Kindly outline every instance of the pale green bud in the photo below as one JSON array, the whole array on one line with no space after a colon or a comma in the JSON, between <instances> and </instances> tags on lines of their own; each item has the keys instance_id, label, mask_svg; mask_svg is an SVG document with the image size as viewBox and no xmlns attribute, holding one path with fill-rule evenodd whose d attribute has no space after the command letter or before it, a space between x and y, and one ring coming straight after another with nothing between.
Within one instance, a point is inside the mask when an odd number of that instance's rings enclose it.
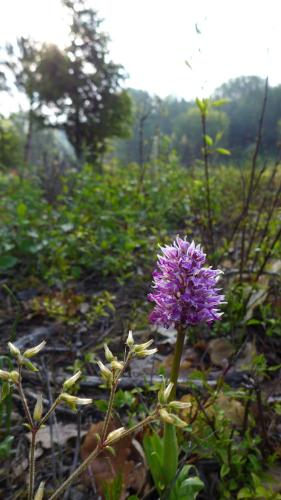
<instances>
[{"instance_id":1,"label":"pale green bud","mask_svg":"<svg viewBox=\"0 0 281 500\"><path fill-rule=\"evenodd\" d=\"M160 418L164 423L168 423L176 426L177 427L183 428L187 426L187 424L176 415L169 413L168 412L165 408L162 408L159 410Z\"/></svg>"},{"instance_id":2,"label":"pale green bud","mask_svg":"<svg viewBox=\"0 0 281 500\"><path fill-rule=\"evenodd\" d=\"M10 381L10 372L2 370L0 370L0 380L9 381Z\"/></svg>"},{"instance_id":3,"label":"pale green bud","mask_svg":"<svg viewBox=\"0 0 281 500\"><path fill-rule=\"evenodd\" d=\"M116 359L114 359L111 363L112 370L122 370L124 366L124 363L119 361Z\"/></svg>"},{"instance_id":4,"label":"pale green bud","mask_svg":"<svg viewBox=\"0 0 281 500\"><path fill-rule=\"evenodd\" d=\"M173 409L178 409L180 410L189 408L193 405L189 402L173 401L171 402L170 402L168 406Z\"/></svg>"},{"instance_id":5,"label":"pale green bud","mask_svg":"<svg viewBox=\"0 0 281 500\"><path fill-rule=\"evenodd\" d=\"M19 373L16 371L14 370L10 372L10 378L11 382L15 383L16 385L19 381Z\"/></svg>"},{"instance_id":6,"label":"pale green bud","mask_svg":"<svg viewBox=\"0 0 281 500\"><path fill-rule=\"evenodd\" d=\"M3 380L8 382L17 383L19 382L19 374L17 371L13 371L9 372L8 371L0 370L0 380Z\"/></svg>"},{"instance_id":7,"label":"pale green bud","mask_svg":"<svg viewBox=\"0 0 281 500\"><path fill-rule=\"evenodd\" d=\"M134 349L135 353L139 353L137 352L145 350L153 344L153 339L150 340L142 344L136 345L135 345Z\"/></svg>"},{"instance_id":8,"label":"pale green bud","mask_svg":"<svg viewBox=\"0 0 281 500\"><path fill-rule=\"evenodd\" d=\"M160 420L164 422L164 423L173 424L173 420L171 414L168 413L166 409L162 408L159 411L160 416Z\"/></svg>"},{"instance_id":9,"label":"pale green bud","mask_svg":"<svg viewBox=\"0 0 281 500\"><path fill-rule=\"evenodd\" d=\"M24 357L29 358L30 358L36 355L45 347L46 343L46 341L45 340L41 342L41 343L34 347L26 350L23 354Z\"/></svg>"},{"instance_id":10,"label":"pale green bud","mask_svg":"<svg viewBox=\"0 0 281 500\"><path fill-rule=\"evenodd\" d=\"M34 372L38 371L38 369L32 362L27 359L23 357L21 357L21 364L22 364L28 369Z\"/></svg>"},{"instance_id":11,"label":"pale green bud","mask_svg":"<svg viewBox=\"0 0 281 500\"><path fill-rule=\"evenodd\" d=\"M169 398L170 395L174 385L174 383L170 382L166 388L163 393L163 398L165 403L168 402Z\"/></svg>"},{"instance_id":12,"label":"pale green bud","mask_svg":"<svg viewBox=\"0 0 281 500\"><path fill-rule=\"evenodd\" d=\"M36 422L37 420L37 422L41 420L43 412L43 399L42 394L40 394L37 396L37 400L34 408L33 417Z\"/></svg>"},{"instance_id":13,"label":"pale green bud","mask_svg":"<svg viewBox=\"0 0 281 500\"><path fill-rule=\"evenodd\" d=\"M81 377L82 373L83 372L79 371L78 372L66 380L63 385L63 389L64 391L68 391L71 387L73 387L79 378Z\"/></svg>"},{"instance_id":14,"label":"pale green bud","mask_svg":"<svg viewBox=\"0 0 281 500\"><path fill-rule=\"evenodd\" d=\"M126 431L124 427L121 427L109 433L106 439L105 444L105 445L109 445L112 441L116 441L115 440L120 438Z\"/></svg>"},{"instance_id":15,"label":"pale green bud","mask_svg":"<svg viewBox=\"0 0 281 500\"><path fill-rule=\"evenodd\" d=\"M9 342L8 341L8 346L11 354L15 357L19 357L20 355L20 351L13 343Z\"/></svg>"},{"instance_id":16,"label":"pale green bud","mask_svg":"<svg viewBox=\"0 0 281 500\"><path fill-rule=\"evenodd\" d=\"M132 331L130 330L126 341L126 345L130 348L134 345L134 341L132 333Z\"/></svg>"},{"instance_id":17,"label":"pale green bud","mask_svg":"<svg viewBox=\"0 0 281 500\"><path fill-rule=\"evenodd\" d=\"M64 401L70 404L71 405L85 405L90 404L92 403L92 399L88 398L80 398L66 393L62 393L60 396L60 400Z\"/></svg>"},{"instance_id":18,"label":"pale green bud","mask_svg":"<svg viewBox=\"0 0 281 500\"><path fill-rule=\"evenodd\" d=\"M141 358L144 357L149 356L154 354L159 350L156 348L152 349L144 349L137 352L136 351L136 356Z\"/></svg>"},{"instance_id":19,"label":"pale green bud","mask_svg":"<svg viewBox=\"0 0 281 500\"><path fill-rule=\"evenodd\" d=\"M44 490L45 484L46 483L42 481L39 486L34 498L34 500L43 500Z\"/></svg>"},{"instance_id":20,"label":"pale green bud","mask_svg":"<svg viewBox=\"0 0 281 500\"><path fill-rule=\"evenodd\" d=\"M112 372L101 362L103 361L98 361L97 363L100 369L102 378L110 385L112 382L113 377Z\"/></svg>"},{"instance_id":21,"label":"pale green bud","mask_svg":"<svg viewBox=\"0 0 281 500\"><path fill-rule=\"evenodd\" d=\"M108 362L112 362L115 358L113 354L108 347L107 344L104 344L105 357Z\"/></svg>"}]
</instances>

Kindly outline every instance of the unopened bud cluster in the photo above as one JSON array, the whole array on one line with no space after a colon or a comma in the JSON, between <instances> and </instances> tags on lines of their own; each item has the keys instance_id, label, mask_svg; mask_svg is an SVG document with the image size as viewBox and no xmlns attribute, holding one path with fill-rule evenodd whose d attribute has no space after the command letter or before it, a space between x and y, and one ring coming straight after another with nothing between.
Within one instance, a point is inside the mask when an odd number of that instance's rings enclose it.
<instances>
[{"instance_id":1,"label":"unopened bud cluster","mask_svg":"<svg viewBox=\"0 0 281 500\"><path fill-rule=\"evenodd\" d=\"M17 384L19 381L19 374L18 372L14 370L10 372L4 370L0 370L0 380Z\"/></svg>"},{"instance_id":2,"label":"unopened bud cluster","mask_svg":"<svg viewBox=\"0 0 281 500\"><path fill-rule=\"evenodd\" d=\"M37 367L30 361L30 358L34 357L36 355L45 347L46 343L46 341L42 341L41 343L34 347L28 349L22 354L17 346L11 342L8 343L8 345L11 355L16 358L17 361L19 365L23 366L32 371L38 371Z\"/></svg>"},{"instance_id":3,"label":"unopened bud cluster","mask_svg":"<svg viewBox=\"0 0 281 500\"><path fill-rule=\"evenodd\" d=\"M65 381L63 385L63 392L59 395L59 400L65 402L70 405L73 409L75 409L77 405L85 405L90 404L92 403L92 399L88 398L81 398L74 395L69 394L68 391L73 388L73 387L82 375L81 371L79 371Z\"/></svg>"},{"instance_id":4,"label":"unopened bud cluster","mask_svg":"<svg viewBox=\"0 0 281 500\"><path fill-rule=\"evenodd\" d=\"M175 401L170 401L170 398L174 385L171 381L166 388L164 380L158 393L158 400L160 405L162 406L159 411L160 420L166 423L172 424L176 426L181 428L186 427L187 424L176 415L172 412L182 409L190 408L191 403L187 402Z\"/></svg>"},{"instance_id":5,"label":"unopened bud cluster","mask_svg":"<svg viewBox=\"0 0 281 500\"><path fill-rule=\"evenodd\" d=\"M134 343L133 334L132 336L132 331L129 331L128 338L127 336L126 344L133 356L140 357L140 358L152 355L156 353L157 349L155 348L151 349L147 349L154 343L152 339L144 343L138 345Z\"/></svg>"},{"instance_id":6,"label":"unopened bud cluster","mask_svg":"<svg viewBox=\"0 0 281 500\"><path fill-rule=\"evenodd\" d=\"M110 367L106 366L100 359L97 363L99 367L101 375L103 379L106 383L108 387L112 387L112 384L117 381L122 374L124 370L125 366L131 358L136 357L142 358L153 354L157 352L157 348L149 349L152 344L154 340L150 340L142 344L137 345L134 341L133 336L130 330L126 341L126 345L129 349L129 353L127 354L127 358L125 362L118 360L116 356L114 355L106 344L104 345L105 357Z\"/></svg>"},{"instance_id":7,"label":"unopened bud cluster","mask_svg":"<svg viewBox=\"0 0 281 500\"><path fill-rule=\"evenodd\" d=\"M105 381L108 387L112 386L113 381L117 380L124 368L124 362L119 360L111 351L105 343L104 348L106 361L110 364L110 368L106 366L100 359L97 363L99 367L103 380Z\"/></svg>"}]
</instances>

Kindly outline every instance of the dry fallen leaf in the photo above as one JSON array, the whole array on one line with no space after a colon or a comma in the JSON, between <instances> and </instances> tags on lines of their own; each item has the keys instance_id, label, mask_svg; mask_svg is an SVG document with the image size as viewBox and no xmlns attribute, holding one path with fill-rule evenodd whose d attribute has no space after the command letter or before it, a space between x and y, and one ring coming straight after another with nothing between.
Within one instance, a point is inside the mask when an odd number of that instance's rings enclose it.
<instances>
[{"instance_id":1,"label":"dry fallen leaf","mask_svg":"<svg viewBox=\"0 0 281 500\"><path fill-rule=\"evenodd\" d=\"M114 457L109 451L102 452L90 465L83 478L86 484L91 484L91 475L94 479L94 483L99 494L102 495L104 483L112 481L117 475L121 474L123 481L123 490L120 500L126 499L126 491L130 488L137 492L144 487L146 479L146 468L143 459L143 453L140 453L139 446L135 446L134 440L131 436L127 436L116 443L113 447L115 451ZM97 443L97 439L96 434L100 434L103 426L103 421L91 426L82 445L81 454L83 461L93 451ZM110 432L121 426L111 422L108 431Z\"/></svg>"},{"instance_id":2,"label":"dry fallen leaf","mask_svg":"<svg viewBox=\"0 0 281 500\"><path fill-rule=\"evenodd\" d=\"M217 366L224 367L233 354L234 354L235 350L234 346L230 342L230 341L224 338L219 338L210 341L208 348L210 356L212 363Z\"/></svg>"},{"instance_id":3,"label":"dry fallen leaf","mask_svg":"<svg viewBox=\"0 0 281 500\"><path fill-rule=\"evenodd\" d=\"M209 405L207 400L205 411L209 417L215 417L218 408L223 411L225 416L231 423L238 427L242 427L244 419L244 415L245 411L243 405L238 401L233 398L220 393L214 402Z\"/></svg>"},{"instance_id":4,"label":"dry fallen leaf","mask_svg":"<svg viewBox=\"0 0 281 500\"><path fill-rule=\"evenodd\" d=\"M240 354L234 365L234 369L244 371L249 370L253 367L253 363L254 359L257 355L257 352L255 342L247 342L243 350Z\"/></svg>"},{"instance_id":5,"label":"dry fallen leaf","mask_svg":"<svg viewBox=\"0 0 281 500\"><path fill-rule=\"evenodd\" d=\"M53 443L57 444L62 446L66 444L69 439L77 437L77 425L73 424L64 424L60 421L58 424L53 426ZM37 443L41 443L42 447L45 449L51 449L51 437L50 426L46 425L46 426L39 430L37 434ZM84 436L87 432L81 429L81 436ZM27 436L28 440L31 441L31 433L28 433Z\"/></svg>"},{"instance_id":6,"label":"dry fallen leaf","mask_svg":"<svg viewBox=\"0 0 281 500\"><path fill-rule=\"evenodd\" d=\"M184 409L180 411L180 418L184 420L185 422L190 423L194 418L198 410L198 404L196 400L191 394L188 394L181 397L180 401L186 403L191 403L191 407L189 408Z\"/></svg>"}]
</instances>

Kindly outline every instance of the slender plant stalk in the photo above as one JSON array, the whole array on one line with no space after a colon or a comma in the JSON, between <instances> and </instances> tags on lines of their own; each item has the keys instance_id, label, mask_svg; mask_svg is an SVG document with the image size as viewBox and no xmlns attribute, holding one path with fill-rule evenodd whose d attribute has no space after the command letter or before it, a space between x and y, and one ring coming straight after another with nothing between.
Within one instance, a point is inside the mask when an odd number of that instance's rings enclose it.
<instances>
[{"instance_id":1,"label":"slender plant stalk","mask_svg":"<svg viewBox=\"0 0 281 500\"><path fill-rule=\"evenodd\" d=\"M60 396L58 396L51 406L47 413L44 416L41 420L38 425L39 428L46 422L55 410L56 408L59 404L61 400L60 401Z\"/></svg>"},{"instance_id":2,"label":"slender plant stalk","mask_svg":"<svg viewBox=\"0 0 281 500\"><path fill-rule=\"evenodd\" d=\"M28 500L33 500L34 487L35 477L35 458L36 436L38 428L34 424L23 389L22 384L22 367L20 362L18 366L19 370L19 376L18 389L22 402L24 410L28 423L30 427L31 435L31 441L29 455L29 475L28 496Z\"/></svg>"},{"instance_id":3,"label":"slender plant stalk","mask_svg":"<svg viewBox=\"0 0 281 500\"><path fill-rule=\"evenodd\" d=\"M106 436L108 428L112 414L113 405L114 403L114 399L117 387L118 387L119 381L126 369L131 359L131 356L129 352L128 354L125 358L124 365L123 367L115 377L112 384L111 389L108 407L107 410L104 423L101 434L101 441L103 442Z\"/></svg>"},{"instance_id":4,"label":"slender plant stalk","mask_svg":"<svg viewBox=\"0 0 281 500\"><path fill-rule=\"evenodd\" d=\"M169 401L171 401L175 399L176 395L176 389L179 372L180 364L183 350L185 337L185 330L180 326L178 326L177 331L177 337L174 354L172 368L170 378L170 382L174 383L172 390L170 394Z\"/></svg>"},{"instance_id":5,"label":"slender plant stalk","mask_svg":"<svg viewBox=\"0 0 281 500\"><path fill-rule=\"evenodd\" d=\"M29 483L28 500L33 500L34 493L35 479L35 455L36 441L36 437L38 429L34 428L33 428L31 432L31 443L30 447L29 468Z\"/></svg>"},{"instance_id":6,"label":"slender plant stalk","mask_svg":"<svg viewBox=\"0 0 281 500\"><path fill-rule=\"evenodd\" d=\"M165 476L166 486L168 487L173 480L178 466L178 459L179 453L176 430L175 425L166 422L164 425L164 438L163 436L164 452ZM170 379L173 384L173 386L167 402L174 400L176 397L176 391L181 359L184 345L185 335L185 330L180 326L177 327L177 337L174 354Z\"/></svg>"},{"instance_id":7,"label":"slender plant stalk","mask_svg":"<svg viewBox=\"0 0 281 500\"><path fill-rule=\"evenodd\" d=\"M209 157L206 139L207 131L206 118L206 114L202 112L201 114L201 118L203 137L203 155L205 174L206 190L207 200L206 198L207 204L207 211L208 225L209 239L211 247L211 251L214 252L214 243L213 226L213 222L211 204L210 182L209 179Z\"/></svg>"},{"instance_id":8,"label":"slender plant stalk","mask_svg":"<svg viewBox=\"0 0 281 500\"><path fill-rule=\"evenodd\" d=\"M96 447L92 452L68 478L53 494L48 500L54 500L60 498L65 489L69 487L72 482L79 477L79 476L92 461L106 448L105 444L100 441ZM139 430L139 429L157 419L158 415L157 409L154 413L125 432L119 437L116 438L110 442L110 446L112 446L118 442L119 440L124 438Z\"/></svg>"},{"instance_id":9,"label":"slender plant stalk","mask_svg":"<svg viewBox=\"0 0 281 500\"><path fill-rule=\"evenodd\" d=\"M19 378L18 388L19 394L21 398L25 414L29 425L32 430L33 424L33 420L31 416L31 415L26 398L22 387L21 374L21 370L19 370L20 377Z\"/></svg>"},{"instance_id":10,"label":"slender plant stalk","mask_svg":"<svg viewBox=\"0 0 281 500\"><path fill-rule=\"evenodd\" d=\"M118 383L117 385L116 381L112 386L110 394L109 402L105 419L101 434L101 441L103 442L105 440L107 433L108 428L112 414L114 399Z\"/></svg>"}]
</instances>

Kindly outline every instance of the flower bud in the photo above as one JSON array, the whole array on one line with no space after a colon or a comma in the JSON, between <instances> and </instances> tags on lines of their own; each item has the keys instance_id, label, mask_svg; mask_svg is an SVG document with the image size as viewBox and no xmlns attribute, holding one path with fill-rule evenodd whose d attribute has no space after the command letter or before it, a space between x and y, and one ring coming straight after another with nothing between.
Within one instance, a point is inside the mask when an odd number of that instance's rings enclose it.
<instances>
[{"instance_id":1,"label":"flower bud","mask_svg":"<svg viewBox=\"0 0 281 500\"><path fill-rule=\"evenodd\" d=\"M78 372L66 380L63 385L63 389L64 391L68 391L70 388L74 386L77 381L81 376L82 375L81 371L78 371Z\"/></svg>"},{"instance_id":2,"label":"flower bud","mask_svg":"<svg viewBox=\"0 0 281 500\"><path fill-rule=\"evenodd\" d=\"M160 416L160 420L164 422L164 423L173 424L173 420L171 416L167 411L166 409L162 408L159 411Z\"/></svg>"},{"instance_id":3,"label":"flower bud","mask_svg":"<svg viewBox=\"0 0 281 500\"><path fill-rule=\"evenodd\" d=\"M159 350L156 348L152 349L144 349L137 352L136 351L136 356L141 358L144 357L149 356L154 354Z\"/></svg>"},{"instance_id":4,"label":"flower bud","mask_svg":"<svg viewBox=\"0 0 281 500\"><path fill-rule=\"evenodd\" d=\"M106 439L105 444L106 445L110 444L113 441L121 437L126 431L124 427L121 427L109 433Z\"/></svg>"},{"instance_id":5,"label":"flower bud","mask_svg":"<svg viewBox=\"0 0 281 500\"><path fill-rule=\"evenodd\" d=\"M150 339L150 340L142 344L136 345L135 345L134 349L135 353L139 353L137 352L145 350L153 344L153 339Z\"/></svg>"},{"instance_id":6,"label":"flower bud","mask_svg":"<svg viewBox=\"0 0 281 500\"><path fill-rule=\"evenodd\" d=\"M168 406L173 409L178 409L180 410L189 408L193 405L189 402L175 401L171 401Z\"/></svg>"},{"instance_id":7,"label":"flower bud","mask_svg":"<svg viewBox=\"0 0 281 500\"><path fill-rule=\"evenodd\" d=\"M25 367L31 371L35 372L39 370L38 369L32 362L27 359L23 357L21 357L21 362Z\"/></svg>"},{"instance_id":8,"label":"flower bud","mask_svg":"<svg viewBox=\"0 0 281 500\"><path fill-rule=\"evenodd\" d=\"M107 344L104 344L105 357L108 362L112 362L115 358L113 354L108 347Z\"/></svg>"},{"instance_id":9,"label":"flower bud","mask_svg":"<svg viewBox=\"0 0 281 500\"><path fill-rule=\"evenodd\" d=\"M169 413L168 412L165 408L162 408L159 410L160 418L164 423L167 423L175 425L177 427L183 428L187 426L187 423L182 420L176 415Z\"/></svg>"},{"instance_id":10,"label":"flower bud","mask_svg":"<svg viewBox=\"0 0 281 500\"><path fill-rule=\"evenodd\" d=\"M69 404L72 405L85 405L90 404L92 403L92 399L88 398L80 398L66 393L62 393L60 396L60 400L64 401Z\"/></svg>"},{"instance_id":11,"label":"flower bud","mask_svg":"<svg viewBox=\"0 0 281 500\"><path fill-rule=\"evenodd\" d=\"M40 394L37 396L37 400L34 408L33 417L36 422L40 421L42 417L43 411L43 401L42 394Z\"/></svg>"},{"instance_id":12,"label":"flower bud","mask_svg":"<svg viewBox=\"0 0 281 500\"><path fill-rule=\"evenodd\" d=\"M9 342L8 341L8 346L11 354L15 357L19 357L20 355L20 351L13 343Z\"/></svg>"},{"instance_id":13,"label":"flower bud","mask_svg":"<svg viewBox=\"0 0 281 500\"><path fill-rule=\"evenodd\" d=\"M126 345L130 348L134 345L134 341L132 333L132 331L130 330L126 341Z\"/></svg>"},{"instance_id":14,"label":"flower bud","mask_svg":"<svg viewBox=\"0 0 281 500\"><path fill-rule=\"evenodd\" d=\"M13 370L14 371L11 371L9 375L10 375L10 381L16 384L19 382L19 373L17 371Z\"/></svg>"},{"instance_id":15,"label":"flower bud","mask_svg":"<svg viewBox=\"0 0 281 500\"><path fill-rule=\"evenodd\" d=\"M44 490L45 484L46 483L42 481L39 486L34 498L34 500L43 500Z\"/></svg>"},{"instance_id":16,"label":"flower bud","mask_svg":"<svg viewBox=\"0 0 281 500\"><path fill-rule=\"evenodd\" d=\"M10 381L10 372L2 370L0 370L0 380L9 381Z\"/></svg>"},{"instance_id":17,"label":"flower bud","mask_svg":"<svg viewBox=\"0 0 281 500\"><path fill-rule=\"evenodd\" d=\"M114 359L111 363L112 370L122 370L124 366L124 363L119 361L116 359Z\"/></svg>"},{"instance_id":18,"label":"flower bud","mask_svg":"<svg viewBox=\"0 0 281 500\"><path fill-rule=\"evenodd\" d=\"M163 393L163 398L165 403L167 403L169 399L169 397L173 388L174 384L175 383L170 382L166 388Z\"/></svg>"},{"instance_id":19,"label":"flower bud","mask_svg":"<svg viewBox=\"0 0 281 500\"><path fill-rule=\"evenodd\" d=\"M112 382L113 376L111 371L100 361L97 362L97 363L100 369L102 378L106 381L109 386Z\"/></svg>"},{"instance_id":20,"label":"flower bud","mask_svg":"<svg viewBox=\"0 0 281 500\"><path fill-rule=\"evenodd\" d=\"M19 381L19 374L18 372L13 370L14 371L8 372L9 371L0 370L0 380L1 380L14 383L18 383Z\"/></svg>"},{"instance_id":21,"label":"flower bud","mask_svg":"<svg viewBox=\"0 0 281 500\"><path fill-rule=\"evenodd\" d=\"M41 343L34 347L26 350L23 355L24 357L29 358L30 358L36 355L45 347L46 343L45 339L44 341L41 342Z\"/></svg>"}]
</instances>

